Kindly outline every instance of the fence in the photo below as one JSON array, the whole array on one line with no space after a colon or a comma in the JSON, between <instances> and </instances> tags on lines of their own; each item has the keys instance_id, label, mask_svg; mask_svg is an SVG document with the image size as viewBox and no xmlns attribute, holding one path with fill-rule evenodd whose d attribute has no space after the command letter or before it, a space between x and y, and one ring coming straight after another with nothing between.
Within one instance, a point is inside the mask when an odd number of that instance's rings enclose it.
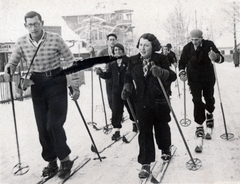
<instances>
[{"instance_id":1,"label":"fence","mask_svg":"<svg viewBox=\"0 0 240 184\"><path fill-rule=\"evenodd\" d=\"M23 99L30 98L31 96L31 91L29 87L26 91L23 91L19 89L18 90L18 86L20 79L20 75L19 73L15 73L13 76L12 86L13 88L13 96L15 100L17 100L22 101ZM10 87L9 82L7 82L5 81L3 75L5 74L1 73L3 74L0 74L0 93L1 91L0 100L0 104L9 103L11 100L10 91Z\"/></svg>"}]
</instances>

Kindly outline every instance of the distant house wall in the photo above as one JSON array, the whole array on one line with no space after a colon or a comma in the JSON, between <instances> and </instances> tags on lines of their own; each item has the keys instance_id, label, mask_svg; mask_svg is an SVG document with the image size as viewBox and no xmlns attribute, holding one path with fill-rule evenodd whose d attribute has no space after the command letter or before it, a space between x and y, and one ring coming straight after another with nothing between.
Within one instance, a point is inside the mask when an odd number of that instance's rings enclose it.
<instances>
[{"instance_id":1,"label":"distant house wall","mask_svg":"<svg viewBox=\"0 0 240 184\"><path fill-rule=\"evenodd\" d=\"M218 47L218 49L224 57L225 59L225 61L232 62L233 62L233 47Z\"/></svg>"}]
</instances>

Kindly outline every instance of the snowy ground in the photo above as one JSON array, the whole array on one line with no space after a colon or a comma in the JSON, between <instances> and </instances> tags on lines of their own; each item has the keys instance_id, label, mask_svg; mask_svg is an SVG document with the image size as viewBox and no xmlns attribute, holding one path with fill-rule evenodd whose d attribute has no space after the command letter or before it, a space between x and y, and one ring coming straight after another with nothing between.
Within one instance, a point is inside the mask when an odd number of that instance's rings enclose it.
<instances>
[{"instance_id":1,"label":"snowy ground","mask_svg":"<svg viewBox=\"0 0 240 184\"><path fill-rule=\"evenodd\" d=\"M204 140L203 153L197 155L194 151L195 141L194 137L195 127L193 120L192 110L193 106L188 89L186 90L187 116L192 122L189 127L180 127L183 133L192 156L201 160L202 166L198 171L191 171L186 168L186 162L191 159L184 144L174 119L170 122L173 144L177 146L177 150L167 171L162 183L240 183L240 127L238 123L240 118L239 112L240 102L239 98L240 92L239 78L240 68L235 68L232 63L226 62L220 65L216 65L217 69L223 106L227 125L227 131L235 136L232 140L224 140L219 137L225 132L217 87L215 94L216 99L215 122L215 126L213 136L213 140ZM137 137L129 144L124 144L120 141L109 149L104 151L101 155L108 157L101 161L92 159L98 156L90 151L91 141L81 118L73 101L69 100L69 108L67 121L65 127L68 139L68 143L72 150L71 158L74 158L78 154L79 158L76 163L81 161L84 157L88 156L92 158L90 162L67 182L74 184L78 183L85 184L133 184L139 182L138 175L140 166L137 162L138 146ZM15 105L21 160L22 165L29 165L29 170L25 175L19 176L13 175L13 168L18 162L17 148L11 104L0 105L0 175L0 183L5 184L25 183L28 184L36 183L40 178L42 169L46 164L41 157L41 148L38 139L38 135L35 122L31 100L25 100L21 102L16 101ZM90 78L91 74L88 70L85 74L86 85L81 86L81 96L78 102L85 118L87 122L91 122L91 87ZM94 73L94 113L93 120L99 126L104 125L105 121L98 78ZM178 89L173 82L172 87L173 94L171 102L178 121L184 117L183 92L183 83L179 81L179 87L181 94L180 99L178 96ZM90 125L89 127L96 144L99 149L110 140L111 135L104 134L103 131L95 131ZM129 119L123 123L122 133L132 130L132 125ZM106 106L105 82L102 80ZM47 183L57 183L60 181L55 178ZM110 116L110 112L107 106L107 118L109 121ZM160 160L159 153L157 151L157 160Z\"/></svg>"}]
</instances>

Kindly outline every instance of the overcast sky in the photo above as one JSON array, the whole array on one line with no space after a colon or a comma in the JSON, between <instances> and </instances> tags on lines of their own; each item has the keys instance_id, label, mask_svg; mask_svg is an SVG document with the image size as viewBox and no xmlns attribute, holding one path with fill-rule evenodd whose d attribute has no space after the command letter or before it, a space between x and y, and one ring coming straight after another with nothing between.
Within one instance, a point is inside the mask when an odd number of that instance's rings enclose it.
<instances>
[{"instance_id":1,"label":"overcast sky","mask_svg":"<svg viewBox=\"0 0 240 184\"><path fill-rule=\"evenodd\" d=\"M197 17L199 22L204 20L203 24L210 22L215 26L223 24L225 15L220 10L225 6L227 2L231 2L231 0L131 0L125 1L117 0L0 0L0 20L1 24L0 29L0 40L9 40L16 41L16 39L26 33L28 32L24 27L24 20L23 18L26 13L31 10L39 12L42 16L46 25L50 26L53 25L63 24L61 16L65 15L92 14L99 12L111 12L117 9L122 9L122 3L127 1L127 7L133 9L133 23L135 27L134 32L135 36L137 37L146 32L154 33L160 40L165 40L166 36L166 32L162 26L168 15L173 11L176 4L181 3L191 22L190 29L195 27L195 12L197 12ZM101 5L97 7L98 2L109 2L109 7L104 9Z\"/></svg>"}]
</instances>

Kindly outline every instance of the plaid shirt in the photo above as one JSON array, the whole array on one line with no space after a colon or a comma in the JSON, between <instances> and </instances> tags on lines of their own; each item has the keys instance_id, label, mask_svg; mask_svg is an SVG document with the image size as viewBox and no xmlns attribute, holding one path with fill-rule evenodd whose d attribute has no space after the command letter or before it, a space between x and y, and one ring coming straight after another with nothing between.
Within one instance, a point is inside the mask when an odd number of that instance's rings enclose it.
<instances>
[{"instance_id":1,"label":"plaid shirt","mask_svg":"<svg viewBox=\"0 0 240 184\"><path fill-rule=\"evenodd\" d=\"M66 62L67 60L68 66L71 66L74 60L74 57L70 50L62 38L57 34L49 32L44 32L44 34L42 38L42 43L38 52L35 58L31 67L31 72L44 72L55 69L61 66L61 62L60 59L62 56ZM19 38L15 44L14 49L11 55L9 62L9 64L14 65L12 66L17 66L21 59L22 59L27 62L28 66L30 65L33 56L37 49L36 45L34 44L32 39L30 38L29 34L28 34L24 36L20 38Z\"/></svg>"}]
</instances>

